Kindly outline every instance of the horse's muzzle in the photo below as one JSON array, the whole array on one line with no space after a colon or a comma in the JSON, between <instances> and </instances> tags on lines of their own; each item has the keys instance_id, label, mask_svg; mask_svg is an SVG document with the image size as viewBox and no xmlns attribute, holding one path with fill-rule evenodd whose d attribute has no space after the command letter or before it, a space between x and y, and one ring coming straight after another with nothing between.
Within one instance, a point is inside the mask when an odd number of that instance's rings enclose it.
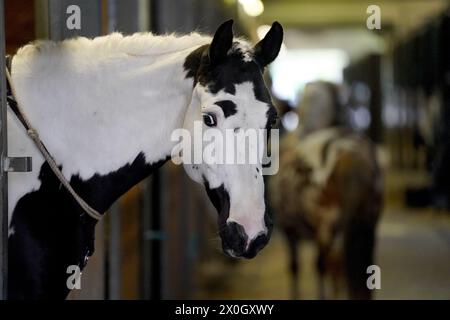
<instances>
[{"instance_id":1,"label":"horse's muzzle","mask_svg":"<svg viewBox=\"0 0 450 320\"><path fill-rule=\"evenodd\" d=\"M249 259L254 258L261 249L265 247L268 242L270 238L271 230L271 226L268 226L268 231L260 234L253 239L249 241L246 233L244 227L239 224L235 222L228 222L223 228L220 234L222 239L222 246L224 253L232 257L241 257Z\"/></svg>"}]
</instances>

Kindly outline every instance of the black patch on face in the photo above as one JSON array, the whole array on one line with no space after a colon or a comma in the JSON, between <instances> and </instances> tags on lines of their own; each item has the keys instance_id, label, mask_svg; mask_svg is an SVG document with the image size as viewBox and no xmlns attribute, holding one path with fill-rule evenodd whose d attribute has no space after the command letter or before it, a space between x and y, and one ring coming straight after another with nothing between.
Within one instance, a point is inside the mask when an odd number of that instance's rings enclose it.
<instances>
[{"instance_id":1,"label":"black patch on face","mask_svg":"<svg viewBox=\"0 0 450 320\"><path fill-rule=\"evenodd\" d=\"M40 188L22 196L14 209L11 227L15 230L8 240L8 299L65 299L69 291L66 285L67 275L66 270L69 265L75 265L84 266L84 259L86 255L92 255L94 251L94 238L96 221L85 213L56 177L46 162L41 167L39 178L41 182ZM118 170L105 175L95 175L85 182L78 176L71 177L70 183L77 192L87 203L100 212L105 212L116 199L168 160L167 158L151 165L146 163L144 154L139 154L133 162L124 166Z\"/></svg>"},{"instance_id":2,"label":"black patch on face","mask_svg":"<svg viewBox=\"0 0 450 320\"><path fill-rule=\"evenodd\" d=\"M211 189L207 180L203 178L205 188L208 196L212 203L216 209L219 215L219 227L225 225L229 215L230 203L230 198L228 193L225 189L223 184L217 188Z\"/></svg>"},{"instance_id":3,"label":"black patch on face","mask_svg":"<svg viewBox=\"0 0 450 320\"><path fill-rule=\"evenodd\" d=\"M263 75L261 69L255 61L249 61L247 62L243 60L243 53L238 49L234 49L228 55L224 61L218 65L212 66L209 60L208 52L210 45L205 45L198 48L189 54L185 60L184 65L187 78L193 78L194 82L194 86L199 82L201 85L206 87L210 92L215 94L221 90L234 95L236 91L235 85L245 82L249 82L253 83L254 94L256 99L267 104L272 105L271 98L263 79Z\"/></svg>"},{"instance_id":4,"label":"black patch on face","mask_svg":"<svg viewBox=\"0 0 450 320\"><path fill-rule=\"evenodd\" d=\"M225 191L224 185L211 189L208 182L204 177L204 185L208 196L218 213L218 223L219 233L222 240L222 246L227 245L226 241L231 241L229 228L227 225L227 220L229 216L230 204L230 198L226 189Z\"/></svg>"},{"instance_id":5,"label":"black patch on face","mask_svg":"<svg viewBox=\"0 0 450 320\"><path fill-rule=\"evenodd\" d=\"M236 49L226 57L222 63L216 66L210 64L208 53L209 49L209 45L203 45L192 52L188 55L184 63L184 67L187 78L193 78L195 86L198 82L212 93L216 93L222 90L233 95L236 92L235 85L245 82L249 82L253 83L253 88L255 99L265 103L270 107L267 111L267 118L266 129L270 130L278 118L277 111L273 105L270 94L265 84L261 69L255 61L244 61L242 52Z\"/></svg>"},{"instance_id":6,"label":"black patch on face","mask_svg":"<svg viewBox=\"0 0 450 320\"><path fill-rule=\"evenodd\" d=\"M233 101L229 100L221 100L223 101L218 101L214 103L219 106L222 110L224 114L225 118L226 118L233 115L237 113L237 107L235 103Z\"/></svg>"}]
</instances>

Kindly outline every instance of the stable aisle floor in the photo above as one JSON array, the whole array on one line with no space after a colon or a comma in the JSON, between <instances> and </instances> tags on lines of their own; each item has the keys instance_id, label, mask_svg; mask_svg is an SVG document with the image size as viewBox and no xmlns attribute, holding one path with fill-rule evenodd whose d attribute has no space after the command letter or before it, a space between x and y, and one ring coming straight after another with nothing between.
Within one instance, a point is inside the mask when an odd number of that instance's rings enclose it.
<instances>
[{"instance_id":1,"label":"stable aisle floor","mask_svg":"<svg viewBox=\"0 0 450 320\"><path fill-rule=\"evenodd\" d=\"M378 243L376 253L376 263L381 267L381 290L376 290L375 299L450 299L450 214L433 212L429 210L394 209L388 208L383 214L378 230ZM249 261L243 260L233 263L222 259L218 261L208 263L203 266L204 274L201 288L196 297L214 299L289 299L289 276L286 265L287 258L284 240L279 232L274 232L271 242L255 259ZM305 243L301 248L301 269L300 290L302 299L316 299L318 295L316 288L317 280L314 268L315 249L311 243Z\"/></svg>"}]
</instances>

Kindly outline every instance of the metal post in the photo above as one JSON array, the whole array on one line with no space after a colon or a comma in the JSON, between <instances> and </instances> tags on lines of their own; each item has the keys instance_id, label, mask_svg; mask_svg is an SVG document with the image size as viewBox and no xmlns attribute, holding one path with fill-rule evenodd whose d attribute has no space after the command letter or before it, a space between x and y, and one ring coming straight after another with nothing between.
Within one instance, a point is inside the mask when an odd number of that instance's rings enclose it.
<instances>
[{"instance_id":1,"label":"metal post","mask_svg":"<svg viewBox=\"0 0 450 320\"><path fill-rule=\"evenodd\" d=\"M4 1L0 0L0 98L1 102L0 119L0 186L1 190L0 203L0 300L7 300L7 267L8 233L8 185L7 172L3 169L4 160L7 156L7 142L6 93L5 72L4 74L5 64L5 50Z\"/></svg>"}]
</instances>

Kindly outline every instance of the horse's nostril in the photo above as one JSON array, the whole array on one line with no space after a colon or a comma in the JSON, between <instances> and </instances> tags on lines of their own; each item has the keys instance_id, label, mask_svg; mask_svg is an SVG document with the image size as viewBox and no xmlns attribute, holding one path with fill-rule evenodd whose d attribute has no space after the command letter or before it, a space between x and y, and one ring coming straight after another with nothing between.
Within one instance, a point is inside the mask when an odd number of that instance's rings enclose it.
<instances>
[{"instance_id":1,"label":"horse's nostril","mask_svg":"<svg viewBox=\"0 0 450 320\"><path fill-rule=\"evenodd\" d=\"M222 243L224 247L224 251L231 249L236 256L240 256L244 253L248 239L248 237L243 226L235 222L228 222L226 226L221 233Z\"/></svg>"},{"instance_id":2,"label":"horse's nostril","mask_svg":"<svg viewBox=\"0 0 450 320\"><path fill-rule=\"evenodd\" d=\"M265 246L268 242L270 238L270 236L266 233L262 234L258 236L248 244L247 249L243 256L244 257L249 259L255 257L258 252L265 247Z\"/></svg>"},{"instance_id":3,"label":"horse's nostril","mask_svg":"<svg viewBox=\"0 0 450 320\"><path fill-rule=\"evenodd\" d=\"M232 222L228 223L228 224L231 231L236 233L240 238L244 239L248 238L247 237L245 230L243 226L235 222Z\"/></svg>"}]
</instances>

